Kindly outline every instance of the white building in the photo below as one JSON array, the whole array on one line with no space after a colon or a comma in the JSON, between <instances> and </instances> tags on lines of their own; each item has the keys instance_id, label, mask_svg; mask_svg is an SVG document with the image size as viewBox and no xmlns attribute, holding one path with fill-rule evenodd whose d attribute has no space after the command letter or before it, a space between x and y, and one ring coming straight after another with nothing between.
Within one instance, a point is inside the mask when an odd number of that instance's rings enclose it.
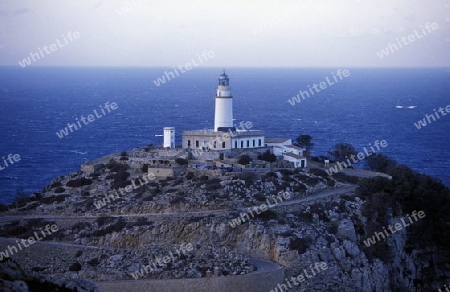
<instances>
[{"instance_id":1,"label":"white building","mask_svg":"<svg viewBox=\"0 0 450 292\"><path fill-rule=\"evenodd\" d=\"M292 144L292 139L288 138L266 138L266 146L271 146L273 150L273 154L278 157L282 156L284 160L288 161L293 162L295 167L302 167L302 168L307 166L307 159L303 155L303 153L306 149L293 145Z\"/></svg>"},{"instance_id":2,"label":"white building","mask_svg":"<svg viewBox=\"0 0 450 292\"><path fill-rule=\"evenodd\" d=\"M165 148L175 148L175 128L173 127L164 127L163 131L164 131L163 137L164 141L163 146Z\"/></svg>"},{"instance_id":3,"label":"white building","mask_svg":"<svg viewBox=\"0 0 450 292\"><path fill-rule=\"evenodd\" d=\"M265 147L265 132L258 130L251 130L240 123L241 129L233 124L233 111L232 102L233 98L231 94L229 83L229 78L224 72L219 78L219 82L216 93L215 100L215 106L214 129L192 130L183 132L182 147L184 148L221 151L222 150L256 148Z\"/></svg>"}]
</instances>

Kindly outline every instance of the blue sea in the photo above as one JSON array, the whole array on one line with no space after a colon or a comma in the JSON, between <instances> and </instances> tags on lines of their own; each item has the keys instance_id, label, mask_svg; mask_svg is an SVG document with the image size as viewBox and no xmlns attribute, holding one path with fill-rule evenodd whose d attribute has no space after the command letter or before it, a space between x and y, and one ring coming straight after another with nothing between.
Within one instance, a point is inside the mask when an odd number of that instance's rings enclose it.
<instances>
[{"instance_id":1,"label":"blue sea","mask_svg":"<svg viewBox=\"0 0 450 292\"><path fill-rule=\"evenodd\" d=\"M9 204L18 192L32 193L39 191L57 176L77 171L84 162L104 155L150 144L161 145L164 126L176 127L177 144L181 144L181 133L185 130L212 128L214 119L214 96L221 68L194 68L158 87L152 82L172 68L87 68L33 67L0 67L0 157L19 153L21 161L0 170L0 202ZM310 134L315 144L312 155L323 155L338 142L351 143L358 152L378 140L387 140L388 146L380 151L403 164L442 180L446 185L450 185L450 151L449 142L450 116L444 116L419 130L413 125L427 114L434 114L433 109L450 105L450 69L422 69L311 68L226 68L234 98L234 116L236 122L251 121L254 129L266 130L266 137L283 137L294 138L301 134ZM292 106L287 100L311 86L330 79L337 69L349 69L349 76ZM117 103L118 108L60 139L55 133L84 116L89 116L95 109L100 114L106 102ZM417 106L412 109L395 107L400 104ZM5 167L1 159L0 166Z\"/></svg>"}]
</instances>

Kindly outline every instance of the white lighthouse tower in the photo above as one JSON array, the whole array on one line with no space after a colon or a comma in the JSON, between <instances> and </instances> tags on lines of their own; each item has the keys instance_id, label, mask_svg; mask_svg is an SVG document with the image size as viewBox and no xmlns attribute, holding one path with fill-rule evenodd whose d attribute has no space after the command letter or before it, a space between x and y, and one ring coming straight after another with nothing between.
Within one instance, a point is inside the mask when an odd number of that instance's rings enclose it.
<instances>
[{"instance_id":1,"label":"white lighthouse tower","mask_svg":"<svg viewBox=\"0 0 450 292\"><path fill-rule=\"evenodd\" d=\"M173 127L164 127L164 140L163 147L166 148L175 148L175 128Z\"/></svg>"},{"instance_id":2,"label":"white lighthouse tower","mask_svg":"<svg viewBox=\"0 0 450 292\"><path fill-rule=\"evenodd\" d=\"M229 79L225 72L219 76L219 82L215 99L215 110L214 131L228 131L229 129L233 129L233 115L232 98L229 85Z\"/></svg>"}]
</instances>

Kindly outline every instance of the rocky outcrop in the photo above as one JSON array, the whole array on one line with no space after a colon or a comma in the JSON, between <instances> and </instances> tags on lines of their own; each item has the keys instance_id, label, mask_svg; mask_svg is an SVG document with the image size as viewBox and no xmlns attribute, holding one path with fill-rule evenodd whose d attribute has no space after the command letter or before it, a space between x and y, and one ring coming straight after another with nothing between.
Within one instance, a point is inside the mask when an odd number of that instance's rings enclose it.
<instances>
[{"instance_id":1,"label":"rocky outcrop","mask_svg":"<svg viewBox=\"0 0 450 292\"><path fill-rule=\"evenodd\" d=\"M94 283L90 281L82 279L63 279L53 281L41 276L32 275L23 272L21 268L17 263L10 259L0 262L0 290L7 292L17 292L40 291L59 291L63 292L67 291L92 292L101 292Z\"/></svg>"},{"instance_id":2,"label":"rocky outcrop","mask_svg":"<svg viewBox=\"0 0 450 292\"><path fill-rule=\"evenodd\" d=\"M365 206L368 202L352 192L338 196L332 192L348 184L343 180L337 180L317 170L313 173L299 170L261 173L234 173L226 175L187 170L182 176L155 180L108 201L107 195L134 182L146 173L146 169L128 167L124 164L110 163L97 173L77 173L55 179L41 194L35 194L31 201L18 208L9 211L4 215L47 215L47 219L61 228L52 240L61 245L51 251L18 253L15 258L27 273L37 269L46 276L77 279L82 278L98 281L133 280L132 274L150 265L151 261L174 252L182 244L191 243L195 249L141 276L145 279L201 278L217 268L221 276L247 274L256 268L248 262L250 258L271 260L285 267L287 277L298 276L318 263L327 263L327 269L292 287L294 291L411 291L436 287L434 279L449 276L434 265L437 259L430 254L442 251L407 249L407 232L400 232L370 246L363 243L373 232L373 214L365 214ZM18 218L5 224L1 236L6 237L19 225L21 232L14 231L14 237L23 237L44 223ZM290 193L290 200L249 216L244 220L243 212L277 197L281 192ZM402 210L387 210L391 223L399 219ZM96 206L100 199L104 204L100 209ZM42 263L43 255L52 259ZM325 190L331 195L319 196Z\"/></svg>"}]
</instances>

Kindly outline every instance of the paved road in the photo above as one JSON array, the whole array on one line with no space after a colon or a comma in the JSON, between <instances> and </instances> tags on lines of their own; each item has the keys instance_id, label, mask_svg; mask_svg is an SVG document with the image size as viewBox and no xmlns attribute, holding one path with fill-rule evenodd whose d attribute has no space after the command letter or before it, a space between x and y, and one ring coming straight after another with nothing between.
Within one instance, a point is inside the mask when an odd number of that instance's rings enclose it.
<instances>
[{"instance_id":1,"label":"paved road","mask_svg":"<svg viewBox=\"0 0 450 292\"><path fill-rule=\"evenodd\" d=\"M298 198L281 202L276 205L277 206L285 206L312 201L319 199L330 197L338 196L355 190L357 186L356 185L352 185L347 187L334 189L328 189L315 194L309 195L305 197ZM252 206L248 207L243 207L238 209L242 211L247 211L249 207L250 208L256 207L258 206ZM262 204L264 204L264 202L262 202L258 207ZM272 203L274 203L275 202L268 200Z\"/></svg>"},{"instance_id":2,"label":"paved road","mask_svg":"<svg viewBox=\"0 0 450 292\"><path fill-rule=\"evenodd\" d=\"M116 248L105 246L95 246L76 244L67 242L47 241L41 241L37 240L33 245L46 245L51 246L66 247L70 247L82 249L87 249L108 250L113 251L122 250L127 250L129 249L120 248ZM0 245L1 247L3 243L13 245L17 245L16 241L17 239L20 243L21 238L10 238L0 237ZM4 251L1 249L0 247L0 251Z\"/></svg>"}]
</instances>

